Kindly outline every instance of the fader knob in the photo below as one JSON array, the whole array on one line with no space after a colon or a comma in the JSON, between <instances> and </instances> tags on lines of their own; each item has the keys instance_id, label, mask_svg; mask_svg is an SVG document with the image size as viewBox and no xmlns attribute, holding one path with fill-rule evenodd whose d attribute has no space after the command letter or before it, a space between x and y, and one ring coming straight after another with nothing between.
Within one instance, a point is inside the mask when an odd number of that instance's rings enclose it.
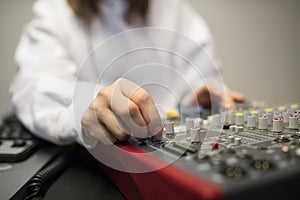
<instances>
[{"instance_id":1,"label":"fader knob","mask_svg":"<svg viewBox=\"0 0 300 200\"><path fill-rule=\"evenodd\" d=\"M283 119L280 117L275 117L273 120L273 131L279 133L281 133L283 130Z\"/></svg>"},{"instance_id":2,"label":"fader knob","mask_svg":"<svg viewBox=\"0 0 300 200\"><path fill-rule=\"evenodd\" d=\"M299 118L298 115L294 114L293 114L289 116L289 128L292 129L298 129L299 125L298 122Z\"/></svg>"}]
</instances>

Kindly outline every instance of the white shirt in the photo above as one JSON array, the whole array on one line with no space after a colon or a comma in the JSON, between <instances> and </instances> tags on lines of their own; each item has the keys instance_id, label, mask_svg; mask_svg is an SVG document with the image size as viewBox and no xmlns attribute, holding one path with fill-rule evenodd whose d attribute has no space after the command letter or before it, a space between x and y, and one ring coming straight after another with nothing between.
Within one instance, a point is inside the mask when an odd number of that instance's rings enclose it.
<instances>
[{"instance_id":1,"label":"white shirt","mask_svg":"<svg viewBox=\"0 0 300 200\"><path fill-rule=\"evenodd\" d=\"M73 12L65 0L39 0L34 3L33 9L35 16L23 31L16 53L16 59L18 70L10 89L12 102L17 115L27 128L40 137L58 144L65 144L76 141L82 144L80 117L94 97L96 90L110 84L120 77L124 77L146 88L157 104L164 109L173 108L177 105L178 101L175 97L183 99L187 95L186 88L180 79L188 79L188 83L192 85L193 89L202 85L207 80L201 80L196 76L191 67L186 66L181 58L167 59L170 53L159 52L143 49L127 56L125 60L121 57L105 71L104 60L113 55L124 53L120 50L131 50L140 46L149 46L149 39L144 31L134 31L128 35L121 32L141 27L138 22L133 25L129 25L123 21L123 14L126 7L126 0L105 1L99 6L105 19L105 24L99 17L94 20L89 29ZM204 49L209 58L214 58L213 42L207 26L201 17L197 15L184 0L150 0L150 4L148 16L148 27L156 27L152 33L149 28L151 42L153 46L180 52L189 59L203 59L203 52L196 49L191 49L186 46L186 41L176 37L180 33L184 34ZM202 65L202 69L210 81L219 76L216 70L211 70L209 65ZM148 82L158 82L166 87L158 88L152 85L147 87ZM175 37L168 38L168 30L176 30ZM82 65L87 65L94 61L94 67L90 67L80 71ZM87 57L92 49L97 46L95 55ZM115 47L106 41L117 41L119 46ZM175 96L170 98L169 92L175 91ZM161 30L156 28L163 28L162 34L154 35ZM171 68L177 69L173 74L169 72ZM120 38L112 36L119 33ZM148 63L156 63L149 67ZM136 70L135 66L142 66Z\"/></svg>"}]
</instances>

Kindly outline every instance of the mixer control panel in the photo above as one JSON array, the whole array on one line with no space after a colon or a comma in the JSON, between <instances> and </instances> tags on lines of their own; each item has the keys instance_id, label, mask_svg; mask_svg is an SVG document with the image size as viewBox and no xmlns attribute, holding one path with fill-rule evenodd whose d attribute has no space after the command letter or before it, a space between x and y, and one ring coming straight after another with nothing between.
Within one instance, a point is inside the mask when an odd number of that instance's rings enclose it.
<instances>
[{"instance_id":1,"label":"mixer control panel","mask_svg":"<svg viewBox=\"0 0 300 200\"><path fill-rule=\"evenodd\" d=\"M237 110L223 111L204 116L194 117L187 116L169 119L165 122L163 138L146 141L146 145L155 149L159 149L164 153L178 156L178 159L172 163L200 177L208 180L223 187L227 191L246 191L241 189L249 188L249 191L255 191L257 183L272 183L276 182L284 184L284 177L293 178L300 180L300 104L262 106L242 105L242 104L235 109Z\"/></svg>"}]
</instances>

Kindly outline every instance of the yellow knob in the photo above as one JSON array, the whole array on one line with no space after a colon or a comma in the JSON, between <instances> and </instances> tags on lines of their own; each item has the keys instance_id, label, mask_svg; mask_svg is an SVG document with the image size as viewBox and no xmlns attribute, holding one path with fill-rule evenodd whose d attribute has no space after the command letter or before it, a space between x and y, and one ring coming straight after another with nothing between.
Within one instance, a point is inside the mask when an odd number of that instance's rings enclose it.
<instances>
[{"instance_id":1,"label":"yellow knob","mask_svg":"<svg viewBox=\"0 0 300 200\"><path fill-rule=\"evenodd\" d=\"M271 112L274 110L271 108L266 108L265 111L266 112L270 113Z\"/></svg>"},{"instance_id":2,"label":"yellow knob","mask_svg":"<svg viewBox=\"0 0 300 200\"><path fill-rule=\"evenodd\" d=\"M179 111L176 109L168 109L170 110L166 110L166 114L168 119L177 118L179 117Z\"/></svg>"},{"instance_id":3,"label":"yellow knob","mask_svg":"<svg viewBox=\"0 0 300 200\"><path fill-rule=\"evenodd\" d=\"M286 109L286 107L284 106L279 106L278 109L280 111L285 111Z\"/></svg>"},{"instance_id":4,"label":"yellow knob","mask_svg":"<svg viewBox=\"0 0 300 200\"><path fill-rule=\"evenodd\" d=\"M252 109L251 114L255 115L259 114L259 111L257 110L253 110Z\"/></svg>"},{"instance_id":5,"label":"yellow knob","mask_svg":"<svg viewBox=\"0 0 300 200\"><path fill-rule=\"evenodd\" d=\"M291 104L290 107L292 109L297 109L298 108L298 104Z\"/></svg>"}]
</instances>

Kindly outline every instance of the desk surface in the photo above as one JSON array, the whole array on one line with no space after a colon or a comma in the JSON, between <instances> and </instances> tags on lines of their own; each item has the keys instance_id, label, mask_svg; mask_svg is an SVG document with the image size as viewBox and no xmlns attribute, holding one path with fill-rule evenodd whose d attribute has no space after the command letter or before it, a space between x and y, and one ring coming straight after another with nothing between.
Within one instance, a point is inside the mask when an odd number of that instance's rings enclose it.
<instances>
[{"instance_id":1,"label":"desk surface","mask_svg":"<svg viewBox=\"0 0 300 200\"><path fill-rule=\"evenodd\" d=\"M104 173L100 171L102 170L97 166L97 162L84 148L79 148L75 154L76 156L73 161L65 171L56 181L49 189L43 199L46 200L66 200L70 199L75 200L80 200L84 199L89 200L104 199L119 200L123 200L124 198L120 192Z\"/></svg>"}]
</instances>

